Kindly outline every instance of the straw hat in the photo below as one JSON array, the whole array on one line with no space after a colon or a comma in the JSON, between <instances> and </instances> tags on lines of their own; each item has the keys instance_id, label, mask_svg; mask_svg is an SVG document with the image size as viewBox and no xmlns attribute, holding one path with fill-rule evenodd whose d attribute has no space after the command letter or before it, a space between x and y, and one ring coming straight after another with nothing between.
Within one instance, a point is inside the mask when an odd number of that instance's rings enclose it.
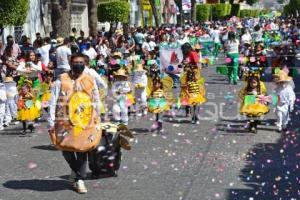
<instances>
[{"instance_id":1,"label":"straw hat","mask_svg":"<svg viewBox=\"0 0 300 200\"><path fill-rule=\"evenodd\" d=\"M14 82L13 78L11 77L6 77L4 80L5 83L12 82Z\"/></svg>"},{"instance_id":2,"label":"straw hat","mask_svg":"<svg viewBox=\"0 0 300 200\"><path fill-rule=\"evenodd\" d=\"M57 46L62 45L64 42L64 38L60 37L59 36L56 40L57 44Z\"/></svg>"},{"instance_id":3,"label":"straw hat","mask_svg":"<svg viewBox=\"0 0 300 200\"><path fill-rule=\"evenodd\" d=\"M114 73L114 76L118 76L127 77L129 76L127 75L125 69L120 68L117 72Z\"/></svg>"},{"instance_id":4,"label":"straw hat","mask_svg":"<svg viewBox=\"0 0 300 200\"><path fill-rule=\"evenodd\" d=\"M137 64L135 70L135 71L139 72L137 71L145 71L142 64Z\"/></svg>"},{"instance_id":5,"label":"straw hat","mask_svg":"<svg viewBox=\"0 0 300 200\"><path fill-rule=\"evenodd\" d=\"M284 82L287 81L287 82L292 80L292 77L288 76L288 74L282 70L281 70L276 74L275 73L274 78L276 83L280 82Z\"/></svg>"},{"instance_id":6,"label":"straw hat","mask_svg":"<svg viewBox=\"0 0 300 200\"><path fill-rule=\"evenodd\" d=\"M120 52L114 52L112 56L115 57L123 58L122 57L122 53Z\"/></svg>"}]
</instances>

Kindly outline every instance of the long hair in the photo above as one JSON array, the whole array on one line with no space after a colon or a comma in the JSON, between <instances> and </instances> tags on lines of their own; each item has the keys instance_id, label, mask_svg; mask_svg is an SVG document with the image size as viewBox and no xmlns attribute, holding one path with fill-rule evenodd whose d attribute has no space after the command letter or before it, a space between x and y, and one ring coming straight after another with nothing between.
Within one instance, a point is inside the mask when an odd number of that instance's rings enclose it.
<instances>
[{"instance_id":1,"label":"long hair","mask_svg":"<svg viewBox=\"0 0 300 200\"><path fill-rule=\"evenodd\" d=\"M250 83L252 80L256 80L257 84L257 85L256 89L258 94L262 94L261 93L260 78L256 76L252 76L248 78L247 83L246 91L247 93L252 91L252 89L250 85Z\"/></svg>"},{"instance_id":2,"label":"long hair","mask_svg":"<svg viewBox=\"0 0 300 200\"><path fill-rule=\"evenodd\" d=\"M228 33L228 40L232 43L236 41L236 37L235 33L231 31L231 32Z\"/></svg>"},{"instance_id":3,"label":"long hair","mask_svg":"<svg viewBox=\"0 0 300 200\"><path fill-rule=\"evenodd\" d=\"M193 50L192 46L188 43L186 43L181 46L183 47L181 47L184 58L186 58L189 53Z\"/></svg>"}]
</instances>

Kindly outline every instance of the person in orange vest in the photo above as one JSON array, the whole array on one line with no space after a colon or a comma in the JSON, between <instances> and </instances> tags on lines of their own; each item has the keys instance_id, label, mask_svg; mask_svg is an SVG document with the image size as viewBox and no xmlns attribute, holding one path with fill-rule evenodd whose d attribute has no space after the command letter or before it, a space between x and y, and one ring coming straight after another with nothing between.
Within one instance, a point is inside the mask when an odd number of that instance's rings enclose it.
<instances>
[{"instance_id":1,"label":"person in orange vest","mask_svg":"<svg viewBox=\"0 0 300 200\"><path fill-rule=\"evenodd\" d=\"M99 144L101 137L100 112L100 101L99 94L95 80L88 74L84 73L85 65L85 56L79 53L72 55L70 60L71 70L70 72L61 74L59 78L54 83L51 92L51 100L49 106L49 132L53 145L62 151L64 157L72 171L73 176L69 177L74 185L74 189L79 193L86 193L87 189L83 181L86 176L87 153L93 149Z\"/></svg>"}]
</instances>

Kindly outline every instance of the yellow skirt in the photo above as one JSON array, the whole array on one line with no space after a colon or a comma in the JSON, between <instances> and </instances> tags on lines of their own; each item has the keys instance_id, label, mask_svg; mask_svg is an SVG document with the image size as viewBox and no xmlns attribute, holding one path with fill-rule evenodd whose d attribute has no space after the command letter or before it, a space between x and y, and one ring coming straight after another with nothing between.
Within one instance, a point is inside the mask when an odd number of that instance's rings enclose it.
<instances>
[{"instance_id":1,"label":"yellow skirt","mask_svg":"<svg viewBox=\"0 0 300 200\"><path fill-rule=\"evenodd\" d=\"M198 94L190 94L189 99L188 97L188 101L189 105L196 105L205 103L207 101L205 97L201 94L200 93Z\"/></svg>"},{"instance_id":2,"label":"yellow skirt","mask_svg":"<svg viewBox=\"0 0 300 200\"><path fill-rule=\"evenodd\" d=\"M242 106L240 110L240 113L249 117L259 117L264 115L268 113L269 111L269 107L266 105L258 103L254 103L256 104L242 105Z\"/></svg>"},{"instance_id":3,"label":"yellow skirt","mask_svg":"<svg viewBox=\"0 0 300 200\"><path fill-rule=\"evenodd\" d=\"M19 110L18 111L17 116L17 120L24 121L32 121L40 117L40 110L35 106L30 107L32 108L23 108Z\"/></svg>"},{"instance_id":4,"label":"yellow skirt","mask_svg":"<svg viewBox=\"0 0 300 200\"><path fill-rule=\"evenodd\" d=\"M51 93L48 91L44 93L41 98L42 106L43 108L44 106L44 108L49 106L49 103L51 99Z\"/></svg>"}]
</instances>

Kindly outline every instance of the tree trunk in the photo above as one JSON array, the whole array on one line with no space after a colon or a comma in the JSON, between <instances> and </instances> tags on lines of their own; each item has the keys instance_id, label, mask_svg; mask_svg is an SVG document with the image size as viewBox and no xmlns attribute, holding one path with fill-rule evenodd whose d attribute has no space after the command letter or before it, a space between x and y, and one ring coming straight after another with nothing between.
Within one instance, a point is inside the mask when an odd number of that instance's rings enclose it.
<instances>
[{"instance_id":1,"label":"tree trunk","mask_svg":"<svg viewBox=\"0 0 300 200\"><path fill-rule=\"evenodd\" d=\"M51 21L53 32L53 36L56 37L60 36L63 37L67 37L70 35L71 15L71 0L51 0Z\"/></svg>"},{"instance_id":2,"label":"tree trunk","mask_svg":"<svg viewBox=\"0 0 300 200\"><path fill-rule=\"evenodd\" d=\"M97 15L97 1L95 0L87 0L88 6L88 18L89 30L89 34L94 37L98 36L97 35L97 24L98 20Z\"/></svg>"},{"instance_id":3,"label":"tree trunk","mask_svg":"<svg viewBox=\"0 0 300 200\"><path fill-rule=\"evenodd\" d=\"M182 4L182 0L174 0L175 3L179 10L179 14L180 13L177 19L177 23L182 26L183 24L184 26L183 11Z\"/></svg>"},{"instance_id":4,"label":"tree trunk","mask_svg":"<svg viewBox=\"0 0 300 200\"><path fill-rule=\"evenodd\" d=\"M195 13L196 13L195 10L196 0L191 0L191 22L194 23L196 18Z\"/></svg>"},{"instance_id":5,"label":"tree trunk","mask_svg":"<svg viewBox=\"0 0 300 200\"><path fill-rule=\"evenodd\" d=\"M160 25L159 20L158 14L156 9L155 0L149 0L152 10L153 15L155 20L155 23L156 27L159 27L159 23Z\"/></svg>"}]
</instances>

